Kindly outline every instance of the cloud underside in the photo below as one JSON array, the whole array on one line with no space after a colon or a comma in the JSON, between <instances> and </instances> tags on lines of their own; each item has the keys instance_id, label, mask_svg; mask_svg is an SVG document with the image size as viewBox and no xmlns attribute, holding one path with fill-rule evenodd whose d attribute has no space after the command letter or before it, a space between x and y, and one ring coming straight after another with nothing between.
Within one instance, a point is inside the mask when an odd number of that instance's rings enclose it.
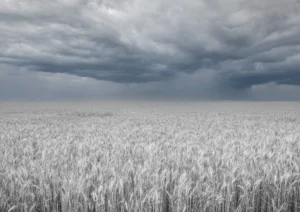
<instances>
[{"instance_id":1,"label":"cloud underside","mask_svg":"<svg viewBox=\"0 0 300 212\"><path fill-rule=\"evenodd\" d=\"M62 73L120 83L138 83L163 82L186 74L190 75L209 71L213 77L208 80L214 81L222 87L244 90L256 85L272 83L300 86L300 3L296 0L255 0L251 1L241 0L229 0L225 1L217 0L189 0L185 1L173 0L155 0L151 1L133 0L122 1L118 0L90 0L86 1L78 0L41 1L12 0L0 2L0 63L32 71L52 73Z\"/></svg>"}]
</instances>

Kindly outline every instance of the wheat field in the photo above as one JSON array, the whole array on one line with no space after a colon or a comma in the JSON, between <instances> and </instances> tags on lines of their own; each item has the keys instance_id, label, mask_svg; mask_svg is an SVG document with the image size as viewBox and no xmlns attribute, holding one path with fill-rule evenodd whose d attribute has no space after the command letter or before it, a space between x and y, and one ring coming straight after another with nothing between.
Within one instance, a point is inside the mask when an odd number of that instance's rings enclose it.
<instances>
[{"instance_id":1,"label":"wheat field","mask_svg":"<svg viewBox=\"0 0 300 212\"><path fill-rule=\"evenodd\" d=\"M275 103L255 104L246 107L242 105L232 108L233 104L217 103L201 108L201 104L191 104L175 107L176 103L171 103L172 107L141 104L120 106L112 105L89 107L77 107L46 105L35 107L27 105L17 108L8 104L0 107L0 211L19 212L27 211L46 212L94 212L98 211L109 212L197 212L231 212L235 211L256 212L295 212L300 210L300 112L296 109L299 105L288 107L284 104L276 108Z\"/></svg>"}]
</instances>

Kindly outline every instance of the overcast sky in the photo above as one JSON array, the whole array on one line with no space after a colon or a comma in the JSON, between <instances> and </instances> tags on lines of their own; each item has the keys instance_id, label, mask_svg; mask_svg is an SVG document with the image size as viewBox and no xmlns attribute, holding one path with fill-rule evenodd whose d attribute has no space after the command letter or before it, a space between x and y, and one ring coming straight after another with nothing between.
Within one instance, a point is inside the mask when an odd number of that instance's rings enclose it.
<instances>
[{"instance_id":1,"label":"overcast sky","mask_svg":"<svg viewBox=\"0 0 300 212\"><path fill-rule=\"evenodd\" d=\"M207 100L300 100L300 0L144 0L0 0L0 100L59 100L82 99L125 99L129 98L152 99Z\"/></svg>"}]
</instances>

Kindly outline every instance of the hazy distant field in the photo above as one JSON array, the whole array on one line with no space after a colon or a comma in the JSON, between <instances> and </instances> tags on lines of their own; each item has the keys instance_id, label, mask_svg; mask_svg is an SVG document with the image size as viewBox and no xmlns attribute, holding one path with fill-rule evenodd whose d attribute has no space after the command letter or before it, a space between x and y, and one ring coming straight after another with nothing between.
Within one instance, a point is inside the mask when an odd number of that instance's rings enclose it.
<instances>
[{"instance_id":1,"label":"hazy distant field","mask_svg":"<svg viewBox=\"0 0 300 212\"><path fill-rule=\"evenodd\" d=\"M108 211L112 212L139 211L160 211L164 212L175 211L209 211L220 212L243 211L263 212L276 211L300 211L300 103L232 103L228 102L218 103L155 103L137 102L133 103L111 102L109 103L21 103L0 103L0 211Z\"/></svg>"}]
</instances>

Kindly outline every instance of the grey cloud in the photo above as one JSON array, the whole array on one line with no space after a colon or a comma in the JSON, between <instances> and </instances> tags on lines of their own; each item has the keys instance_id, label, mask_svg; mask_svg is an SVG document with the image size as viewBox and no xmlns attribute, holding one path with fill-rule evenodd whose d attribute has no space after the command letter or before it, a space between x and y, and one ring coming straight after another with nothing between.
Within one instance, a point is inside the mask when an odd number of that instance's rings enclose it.
<instances>
[{"instance_id":1,"label":"grey cloud","mask_svg":"<svg viewBox=\"0 0 300 212\"><path fill-rule=\"evenodd\" d=\"M293 71L291 70L272 73L252 73L242 74L238 75L238 74L234 75L230 80L231 80L230 84L231 84L236 88L243 89L248 88L254 85L266 84L267 83L274 82L278 84L295 85L300 86L300 75L299 68L298 68Z\"/></svg>"},{"instance_id":2,"label":"grey cloud","mask_svg":"<svg viewBox=\"0 0 300 212\"><path fill-rule=\"evenodd\" d=\"M116 0L104 1L90 0L86 1L80 0L40 1L13 0L0 2L0 28L1 32L0 43L0 63L39 72L52 73L61 73L126 84L131 83L152 84L174 80L188 74L192 77L209 70L213 77L206 79L231 93L235 90L247 90L253 86L273 82L279 84L300 85L300 72L297 68L299 64L294 58L300 54L300 3L295 0L256 0L250 1L242 0L214 1L178 0L162 0L144 1L130 0L124 1ZM188 89L190 93L199 92L196 87ZM152 93L156 91L144 91Z\"/></svg>"}]
</instances>

